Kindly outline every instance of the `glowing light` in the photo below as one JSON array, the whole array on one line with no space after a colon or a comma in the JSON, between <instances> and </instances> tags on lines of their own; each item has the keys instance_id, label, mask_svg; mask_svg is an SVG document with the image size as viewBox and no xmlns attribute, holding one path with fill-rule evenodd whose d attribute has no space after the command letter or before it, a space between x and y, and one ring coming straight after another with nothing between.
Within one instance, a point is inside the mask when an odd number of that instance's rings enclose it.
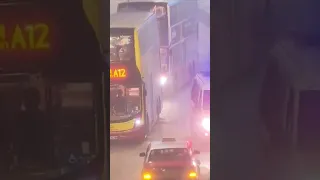
<instances>
[{"instance_id":1,"label":"glowing light","mask_svg":"<svg viewBox=\"0 0 320 180\"><path fill-rule=\"evenodd\" d=\"M197 177L197 173L193 172L190 172L189 174L190 175L188 176L192 178Z\"/></svg>"},{"instance_id":2,"label":"glowing light","mask_svg":"<svg viewBox=\"0 0 320 180\"><path fill-rule=\"evenodd\" d=\"M194 161L192 161L192 165L195 166L197 166L197 163Z\"/></svg>"},{"instance_id":3,"label":"glowing light","mask_svg":"<svg viewBox=\"0 0 320 180\"><path fill-rule=\"evenodd\" d=\"M110 69L110 79L122 79L127 77L127 69L125 68L116 68L114 69Z\"/></svg>"},{"instance_id":4,"label":"glowing light","mask_svg":"<svg viewBox=\"0 0 320 180\"><path fill-rule=\"evenodd\" d=\"M210 131L210 118L204 118L202 122L202 125L205 130Z\"/></svg>"},{"instance_id":5,"label":"glowing light","mask_svg":"<svg viewBox=\"0 0 320 180\"><path fill-rule=\"evenodd\" d=\"M142 123L140 118L136 118L135 120L135 124L136 126L140 126Z\"/></svg>"},{"instance_id":6,"label":"glowing light","mask_svg":"<svg viewBox=\"0 0 320 180\"><path fill-rule=\"evenodd\" d=\"M161 85L165 85L167 81L167 77L165 76L161 76L160 79L160 83Z\"/></svg>"},{"instance_id":7,"label":"glowing light","mask_svg":"<svg viewBox=\"0 0 320 180\"><path fill-rule=\"evenodd\" d=\"M147 173L143 175L143 179L146 180L150 180L151 179L151 175L148 173Z\"/></svg>"}]
</instances>

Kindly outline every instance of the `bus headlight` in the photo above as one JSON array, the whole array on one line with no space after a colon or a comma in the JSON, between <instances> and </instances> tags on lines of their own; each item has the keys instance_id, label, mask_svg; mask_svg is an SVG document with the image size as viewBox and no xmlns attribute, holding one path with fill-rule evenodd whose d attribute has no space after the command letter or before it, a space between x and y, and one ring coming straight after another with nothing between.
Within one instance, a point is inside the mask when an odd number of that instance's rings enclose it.
<instances>
[{"instance_id":1,"label":"bus headlight","mask_svg":"<svg viewBox=\"0 0 320 180\"><path fill-rule=\"evenodd\" d=\"M143 124L141 120L141 118L136 118L134 119L135 127L138 127L142 125Z\"/></svg>"},{"instance_id":2,"label":"bus headlight","mask_svg":"<svg viewBox=\"0 0 320 180\"><path fill-rule=\"evenodd\" d=\"M160 85L162 85L162 86L166 84L167 81L167 77L165 76L161 76L160 79Z\"/></svg>"},{"instance_id":3,"label":"bus headlight","mask_svg":"<svg viewBox=\"0 0 320 180\"><path fill-rule=\"evenodd\" d=\"M210 131L210 118L204 118L202 121L202 126L205 130Z\"/></svg>"}]
</instances>

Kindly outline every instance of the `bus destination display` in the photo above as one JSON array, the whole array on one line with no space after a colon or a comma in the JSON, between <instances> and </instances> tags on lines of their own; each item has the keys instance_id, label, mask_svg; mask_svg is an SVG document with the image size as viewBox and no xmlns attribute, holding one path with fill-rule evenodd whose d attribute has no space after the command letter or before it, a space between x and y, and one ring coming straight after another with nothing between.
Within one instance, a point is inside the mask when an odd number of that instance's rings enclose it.
<instances>
[{"instance_id":1,"label":"bus destination display","mask_svg":"<svg viewBox=\"0 0 320 180\"><path fill-rule=\"evenodd\" d=\"M110 79L126 79L127 77L127 69L123 67L119 68L110 68Z\"/></svg>"},{"instance_id":2,"label":"bus destination display","mask_svg":"<svg viewBox=\"0 0 320 180\"><path fill-rule=\"evenodd\" d=\"M58 35L58 29L54 19L53 15L44 9L40 7L36 7L27 6L29 7L17 6L10 6L6 7L0 7L0 47L1 59L6 59L6 61L11 61L15 60L22 61L30 61L45 60L52 57L58 53L56 53L59 36Z\"/></svg>"},{"instance_id":3,"label":"bus destination display","mask_svg":"<svg viewBox=\"0 0 320 180\"><path fill-rule=\"evenodd\" d=\"M35 24L15 24L14 27L10 27L5 25L6 24L0 24L0 50L30 50L28 51L35 50L46 50L50 49L50 43L48 37L49 33L50 33L48 24L42 23L37 23Z\"/></svg>"}]
</instances>

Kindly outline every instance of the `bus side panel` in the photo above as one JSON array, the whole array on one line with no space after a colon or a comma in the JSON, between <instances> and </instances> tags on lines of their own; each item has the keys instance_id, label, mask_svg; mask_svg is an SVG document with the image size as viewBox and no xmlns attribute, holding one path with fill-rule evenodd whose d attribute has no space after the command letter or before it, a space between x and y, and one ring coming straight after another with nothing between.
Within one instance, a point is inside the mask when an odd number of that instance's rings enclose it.
<instances>
[{"instance_id":1,"label":"bus side panel","mask_svg":"<svg viewBox=\"0 0 320 180\"><path fill-rule=\"evenodd\" d=\"M149 119L150 130L155 123L158 118L157 107L157 103L159 95L160 90L158 81L160 69L159 54L159 39L157 38L159 35L156 27L156 25L153 29L154 23L151 22L157 23L155 18L151 18L138 30L138 40L140 45L141 59L141 70L143 74L143 79L147 91L146 102L146 106Z\"/></svg>"},{"instance_id":2,"label":"bus side panel","mask_svg":"<svg viewBox=\"0 0 320 180\"><path fill-rule=\"evenodd\" d=\"M145 90L146 88L147 93L145 97L145 107L144 111L146 112L146 116L145 120L148 120L149 130L151 130L151 127L153 123L153 120L152 111L149 110L152 109L152 102L151 104L152 98L149 96L152 95L150 83L151 79L151 75L148 66L149 68L149 63L148 59L150 59L150 55L147 52L148 48L148 44L147 42L148 36L145 36L148 34L148 30L142 27L138 30L134 30L136 31L135 41L139 43L139 50L140 54L136 54L136 62L139 58L140 62L140 72L142 75L142 79L145 85Z\"/></svg>"},{"instance_id":3,"label":"bus side panel","mask_svg":"<svg viewBox=\"0 0 320 180\"><path fill-rule=\"evenodd\" d=\"M154 37L149 39L149 40L152 45L152 47L151 51L153 55L153 59L150 60L150 69L152 69L154 81L153 80L154 86L154 102L155 102L154 106L154 110L157 120L159 117L159 115L161 111L162 93L162 88L160 83L161 71L160 49L160 39L159 32L158 23L156 18L152 18L150 21L150 36Z\"/></svg>"}]
</instances>

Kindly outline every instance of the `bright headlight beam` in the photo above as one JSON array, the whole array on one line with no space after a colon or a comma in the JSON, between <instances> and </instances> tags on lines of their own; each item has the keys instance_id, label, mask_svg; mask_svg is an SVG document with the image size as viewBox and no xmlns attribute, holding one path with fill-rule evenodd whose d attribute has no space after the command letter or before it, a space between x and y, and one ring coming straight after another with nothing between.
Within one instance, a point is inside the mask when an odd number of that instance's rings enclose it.
<instances>
[{"instance_id":1,"label":"bright headlight beam","mask_svg":"<svg viewBox=\"0 0 320 180\"><path fill-rule=\"evenodd\" d=\"M210 119L208 118L204 118L202 122L202 125L205 130L210 131Z\"/></svg>"},{"instance_id":2,"label":"bright headlight beam","mask_svg":"<svg viewBox=\"0 0 320 180\"><path fill-rule=\"evenodd\" d=\"M163 76L161 76L160 79L160 84L163 85L167 82L167 77Z\"/></svg>"}]
</instances>

